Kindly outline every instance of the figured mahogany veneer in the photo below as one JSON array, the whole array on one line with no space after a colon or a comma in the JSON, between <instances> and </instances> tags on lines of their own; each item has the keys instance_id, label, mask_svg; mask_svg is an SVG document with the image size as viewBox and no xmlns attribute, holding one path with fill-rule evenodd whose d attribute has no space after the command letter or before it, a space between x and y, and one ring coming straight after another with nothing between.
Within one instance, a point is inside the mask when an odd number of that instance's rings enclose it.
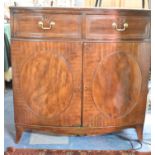
<instances>
[{"instance_id":1,"label":"figured mahogany veneer","mask_svg":"<svg viewBox=\"0 0 155 155\"><path fill-rule=\"evenodd\" d=\"M14 18L14 35L17 37L21 37L26 38L30 37L34 38L47 37L52 38L50 37L56 38L60 37L65 38L81 38L81 29L80 24L81 26L81 20L80 15L61 14L51 14L47 13L41 14L30 12L26 13L21 13L17 14ZM51 20L52 21L56 23L54 24L56 25L52 26L52 31L50 30L41 30L38 24L39 20L43 22L45 27L49 27L48 26ZM68 26L65 25L68 24Z\"/></svg>"},{"instance_id":2,"label":"figured mahogany veneer","mask_svg":"<svg viewBox=\"0 0 155 155\"><path fill-rule=\"evenodd\" d=\"M126 128L135 128L137 132L139 140L142 140L143 128L146 105L147 89L147 84L149 75L150 61L150 10L102 9L70 8L41 8L11 7L11 31L12 35L11 42L11 51L13 71L13 82L14 102L16 133L16 141L18 142L24 130L34 131L51 132L58 134L77 135L88 135L103 134L117 131ZM114 22L117 25L117 27L112 26ZM126 22L127 27L123 27ZM50 25L51 21L53 25Z\"/></svg>"},{"instance_id":3,"label":"figured mahogany veneer","mask_svg":"<svg viewBox=\"0 0 155 155\"><path fill-rule=\"evenodd\" d=\"M150 25L149 20L150 20L148 16L144 17L145 16L137 16L135 15L134 17L129 15L124 16L116 15L87 15L86 18L86 28L87 26L86 33L86 38L89 39L113 39L111 38L118 39L120 38L125 39L145 39L150 37ZM129 25L129 27L123 32L114 31L111 26L113 22L118 23L118 27L122 28L123 24L123 23L127 22Z\"/></svg>"}]
</instances>

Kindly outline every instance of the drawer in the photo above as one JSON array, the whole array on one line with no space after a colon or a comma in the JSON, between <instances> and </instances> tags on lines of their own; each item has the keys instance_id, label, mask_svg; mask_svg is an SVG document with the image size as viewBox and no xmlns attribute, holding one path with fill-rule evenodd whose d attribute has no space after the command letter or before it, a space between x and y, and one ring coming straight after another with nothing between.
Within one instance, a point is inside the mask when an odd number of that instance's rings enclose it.
<instances>
[{"instance_id":1,"label":"drawer","mask_svg":"<svg viewBox=\"0 0 155 155\"><path fill-rule=\"evenodd\" d=\"M149 17L135 16L124 16L106 15L87 15L86 18L86 38L89 39L146 39L150 38L150 31L149 33L150 27L150 19Z\"/></svg>"},{"instance_id":2,"label":"drawer","mask_svg":"<svg viewBox=\"0 0 155 155\"><path fill-rule=\"evenodd\" d=\"M42 14L36 13L28 13L24 14L20 13L16 13L14 16L13 27L13 34L12 32L13 37L32 38L81 38L81 19L80 15L60 14L50 14L46 13Z\"/></svg>"}]
</instances>

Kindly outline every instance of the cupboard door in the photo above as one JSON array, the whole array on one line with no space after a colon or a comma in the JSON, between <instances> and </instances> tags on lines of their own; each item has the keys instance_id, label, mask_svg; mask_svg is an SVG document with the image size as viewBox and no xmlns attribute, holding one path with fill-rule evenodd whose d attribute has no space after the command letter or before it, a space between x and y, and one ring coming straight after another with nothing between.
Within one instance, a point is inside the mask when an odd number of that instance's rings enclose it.
<instances>
[{"instance_id":1,"label":"cupboard door","mask_svg":"<svg viewBox=\"0 0 155 155\"><path fill-rule=\"evenodd\" d=\"M76 42L72 43L66 42L48 42L12 41L12 54L13 76L14 101L15 107L15 118L16 124L37 125L64 126L81 126L81 70L82 58L81 43Z\"/></svg>"},{"instance_id":2,"label":"cupboard door","mask_svg":"<svg viewBox=\"0 0 155 155\"><path fill-rule=\"evenodd\" d=\"M135 124L141 124L144 120L144 116L146 103L147 89L147 82L149 73L150 59L150 52L149 43L139 43L141 42L133 43L122 42L118 43L85 43L84 48L84 55L83 62L84 60L83 77L84 88L83 103L83 125L88 127L99 127L110 126L108 127L117 126L127 126Z\"/></svg>"}]
</instances>

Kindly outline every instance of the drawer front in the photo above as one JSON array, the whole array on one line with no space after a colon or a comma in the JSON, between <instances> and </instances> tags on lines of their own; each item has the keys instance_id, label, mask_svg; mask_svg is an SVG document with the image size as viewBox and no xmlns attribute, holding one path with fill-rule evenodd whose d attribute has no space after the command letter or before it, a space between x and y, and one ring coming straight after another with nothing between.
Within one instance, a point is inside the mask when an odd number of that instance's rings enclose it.
<instances>
[{"instance_id":1,"label":"drawer front","mask_svg":"<svg viewBox=\"0 0 155 155\"><path fill-rule=\"evenodd\" d=\"M86 18L86 38L89 39L146 39L150 38L150 21L149 17L134 16L123 16L105 15L87 15Z\"/></svg>"},{"instance_id":2,"label":"drawer front","mask_svg":"<svg viewBox=\"0 0 155 155\"><path fill-rule=\"evenodd\" d=\"M81 19L80 15L59 14L38 14L40 13L34 14L23 14L19 13L14 15L13 35L14 37L33 38L81 38L81 26L80 28L81 23Z\"/></svg>"}]
</instances>

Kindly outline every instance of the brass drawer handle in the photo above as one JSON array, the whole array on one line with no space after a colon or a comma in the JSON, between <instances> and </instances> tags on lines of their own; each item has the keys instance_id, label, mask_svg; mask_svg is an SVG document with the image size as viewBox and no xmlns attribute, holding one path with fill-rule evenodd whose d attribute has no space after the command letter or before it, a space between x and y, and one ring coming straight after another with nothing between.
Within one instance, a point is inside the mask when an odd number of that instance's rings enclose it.
<instances>
[{"instance_id":1,"label":"brass drawer handle","mask_svg":"<svg viewBox=\"0 0 155 155\"><path fill-rule=\"evenodd\" d=\"M113 28L118 31L121 32L125 31L128 27L129 26L128 23L124 23L124 27L122 28L118 28L117 24L114 22L113 21L112 26Z\"/></svg>"},{"instance_id":2,"label":"brass drawer handle","mask_svg":"<svg viewBox=\"0 0 155 155\"><path fill-rule=\"evenodd\" d=\"M39 27L44 30L50 30L55 24L55 22L51 21L49 25L49 27L44 27L44 25L42 21L39 21L38 24Z\"/></svg>"}]
</instances>

